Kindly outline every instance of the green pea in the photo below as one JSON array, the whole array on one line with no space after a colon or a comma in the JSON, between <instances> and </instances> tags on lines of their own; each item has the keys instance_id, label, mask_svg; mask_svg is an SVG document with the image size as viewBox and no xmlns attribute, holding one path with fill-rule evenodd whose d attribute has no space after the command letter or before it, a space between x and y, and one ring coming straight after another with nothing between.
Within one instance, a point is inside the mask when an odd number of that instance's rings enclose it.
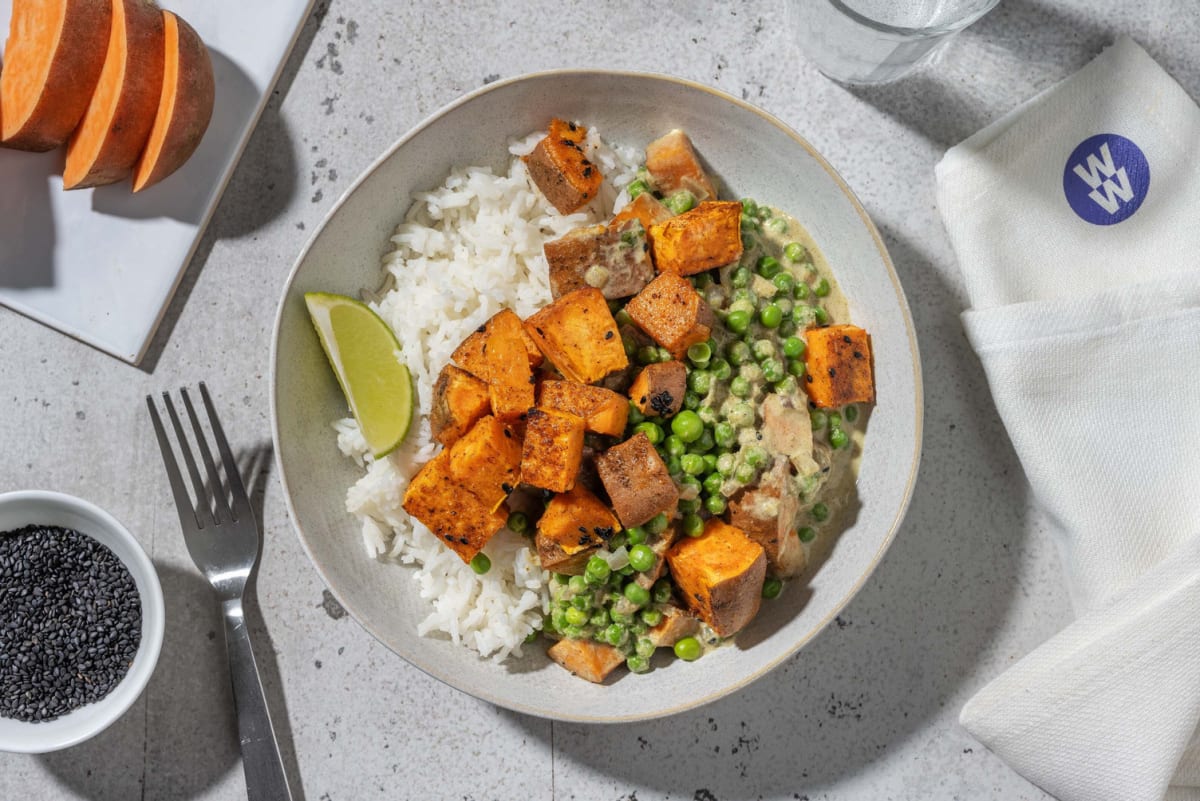
<instances>
[{"instance_id":1,"label":"green pea","mask_svg":"<svg viewBox=\"0 0 1200 801\"><path fill-rule=\"evenodd\" d=\"M726 421L720 421L715 424L713 430L714 440L719 447L728 447L736 441L736 431L734 427Z\"/></svg>"},{"instance_id":2,"label":"green pea","mask_svg":"<svg viewBox=\"0 0 1200 801\"><path fill-rule=\"evenodd\" d=\"M699 439L704 430L704 424L696 413L690 410L682 410L671 420L671 430L685 443L691 443Z\"/></svg>"},{"instance_id":3,"label":"green pea","mask_svg":"<svg viewBox=\"0 0 1200 801\"><path fill-rule=\"evenodd\" d=\"M757 305L758 295L748 288L738 288L732 293L731 298L732 304L748 304L752 308ZM737 308L744 308L744 306L740 306ZM733 307L731 304L731 311Z\"/></svg>"},{"instance_id":4,"label":"green pea","mask_svg":"<svg viewBox=\"0 0 1200 801\"><path fill-rule=\"evenodd\" d=\"M579 575L569 577L568 587L574 594L581 594L587 592L589 588L587 581L584 576Z\"/></svg>"},{"instance_id":5,"label":"green pea","mask_svg":"<svg viewBox=\"0 0 1200 801\"><path fill-rule=\"evenodd\" d=\"M741 199L742 210L744 214L756 215L757 213L758 205L756 201L751 198L746 197Z\"/></svg>"},{"instance_id":6,"label":"green pea","mask_svg":"<svg viewBox=\"0 0 1200 801\"><path fill-rule=\"evenodd\" d=\"M731 275L731 286L734 288L745 288L749 286L752 274L748 267L740 266L735 269Z\"/></svg>"},{"instance_id":7,"label":"green pea","mask_svg":"<svg viewBox=\"0 0 1200 801\"><path fill-rule=\"evenodd\" d=\"M739 366L751 359L751 353L750 346L742 340L735 340L727 346L726 350L728 362L735 366Z\"/></svg>"},{"instance_id":8,"label":"green pea","mask_svg":"<svg viewBox=\"0 0 1200 801\"><path fill-rule=\"evenodd\" d=\"M858 416L858 408L854 405L847 405L843 410L843 415L846 421L851 423L855 422Z\"/></svg>"},{"instance_id":9,"label":"green pea","mask_svg":"<svg viewBox=\"0 0 1200 801\"><path fill-rule=\"evenodd\" d=\"M707 453L715 447L715 440L711 431L706 427L699 438L692 444L690 449L692 453L702 455Z\"/></svg>"},{"instance_id":10,"label":"green pea","mask_svg":"<svg viewBox=\"0 0 1200 801\"><path fill-rule=\"evenodd\" d=\"M655 603L665 603L671 599L673 593L673 589L668 579L660 579L653 585L652 596Z\"/></svg>"},{"instance_id":11,"label":"green pea","mask_svg":"<svg viewBox=\"0 0 1200 801\"><path fill-rule=\"evenodd\" d=\"M783 313L779 306L773 302L763 307L759 312L760 321L764 327L771 329L777 328L783 320Z\"/></svg>"},{"instance_id":12,"label":"green pea","mask_svg":"<svg viewBox=\"0 0 1200 801\"><path fill-rule=\"evenodd\" d=\"M628 544L625 532L617 532L610 538L607 545L608 549L614 551Z\"/></svg>"},{"instance_id":13,"label":"green pea","mask_svg":"<svg viewBox=\"0 0 1200 801\"><path fill-rule=\"evenodd\" d=\"M724 453L719 456L717 460L716 469L723 476L729 476L734 469L735 459L732 453Z\"/></svg>"},{"instance_id":14,"label":"green pea","mask_svg":"<svg viewBox=\"0 0 1200 801\"><path fill-rule=\"evenodd\" d=\"M696 638L689 636L678 640L673 647L674 652L677 658L686 661L694 661L701 656L702 650L700 643Z\"/></svg>"},{"instance_id":15,"label":"green pea","mask_svg":"<svg viewBox=\"0 0 1200 801\"><path fill-rule=\"evenodd\" d=\"M648 184L643 180L639 178L631 182L627 188L628 193L631 200L635 199L640 195L649 190Z\"/></svg>"},{"instance_id":16,"label":"green pea","mask_svg":"<svg viewBox=\"0 0 1200 801\"><path fill-rule=\"evenodd\" d=\"M647 538L647 533L644 528L638 526L631 527L626 530L628 544L634 546L645 542Z\"/></svg>"},{"instance_id":17,"label":"green pea","mask_svg":"<svg viewBox=\"0 0 1200 801\"><path fill-rule=\"evenodd\" d=\"M525 513L518 511L514 511L509 514L506 523L507 528L517 534L521 534L527 531L529 527L529 519Z\"/></svg>"},{"instance_id":18,"label":"green pea","mask_svg":"<svg viewBox=\"0 0 1200 801\"><path fill-rule=\"evenodd\" d=\"M806 371L806 365L804 361L800 359L790 359L788 362L788 373L793 376L798 377L802 377Z\"/></svg>"},{"instance_id":19,"label":"green pea","mask_svg":"<svg viewBox=\"0 0 1200 801\"><path fill-rule=\"evenodd\" d=\"M611 573L611 568L607 562L602 558L598 556L592 556L588 561L585 568L585 577L588 582L594 584L602 584L607 581Z\"/></svg>"},{"instance_id":20,"label":"green pea","mask_svg":"<svg viewBox=\"0 0 1200 801\"><path fill-rule=\"evenodd\" d=\"M672 361L674 358L671 352L665 348L659 347L657 350L657 361L661 363Z\"/></svg>"},{"instance_id":21,"label":"green pea","mask_svg":"<svg viewBox=\"0 0 1200 801\"><path fill-rule=\"evenodd\" d=\"M752 348L754 355L757 360L769 359L775 355L775 345L770 339L764 338L756 340L753 344Z\"/></svg>"},{"instance_id":22,"label":"green pea","mask_svg":"<svg viewBox=\"0 0 1200 801\"><path fill-rule=\"evenodd\" d=\"M726 510L727 502L720 494L715 494L706 496L704 503L706 509L713 515L720 515Z\"/></svg>"},{"instance_id":23,"label":"green pea","mask_svg":"<svg viewBox=\"0 0 1200 801\"><path fill-rule=\"evenodd\" d=\"M526 636L523 642L526 644L531 644L537 640L541 633L538 629L534 629Z\"/></svg>"},{"instance_id":24,"label":"green pea","mask_svg":"<svg viewBox=\"0 0 1200 801\"><path fill-rule=\"evenodd\" d=\"M633 614L617 611L617 608L612 608L609 613L611 621L626 627L631 626L635 622Z\"/></svg>"},{"instance_id":25,"label":"green pea","mask_svg":"<svg viewBox=\"0 0 1200 801\"><path fill-rule=\"evenodd\" d=\"M755 416L754 407L749 403L745 401L740 401L729 408L725 415L727 420L736 427L748 427L754 424L755 420Z\"/></svg>"},{"instance_id":26,"label":"green pea","mask_svg":"<svg viewBox=\"0 0 1200 801\"><path fill-rule=\"evenodd\" d=\"M745 333L748 328L751 321L751 316L749 312L741 310L732 311L726 316L725 323L727 328L734 333L740 334Z\"/></svg>"},{"instance_id":27,"label":"green pea","mask_svg":"<svg viewBox=\"0 0 1200 801\"><path fill-rule=\"evenodd\" d=\"M787 375L780 381L776 382L773 386L775 393L785 396L795 394L798 390L798 384L795 376Z\"/></svg>"},{"instance_id":28,"label":"green pea","mask_svg":"<svg viewBox=\"0 0 1200 801\"><path fill-rule=\"evenodd\" d=\"M740 216L740 226L743 231L761 231L761 225L756 218L743 212Z\"/></svg>"},{"instance_id":29,"label":"green pea","mask_svg":"<svg viewBox=\"0 0 1200 801\"><path fill-rule=\"evenodd\" d=\"M558 573L554 573L554 579L558 585L568 585L570 576Z\"/></svg>"},{"instance_id":30,"label":"green pea","mask_svg":"<svg viewBox=\"0 0 1200 801\"><path fill-rule=\"evenodd\" d=\"M700 342L690 346L687 351L688 358L694 364L699 367L706 365L710 359L712 354L712 348L708 342Z\"/></svg>"},{"instance_id":31,"label":"green pea","mask_svg":"<svg viewBox=\"0 0 1200 801\"><path fill-rule=\"evenodd\" d=\"M705 472L708 473L715 471L718 458L718 454L709 452L702 455L705 467Z\"/></svg>"},{"instance_id":32,"label":"green pea","mask_svg":"<svg viewBox=\"0 0 1200 801\"><path fill-rule=\"evenodd\" d=\"M810 411L810 418L812 429L816 431L822 430L826 427L828 419L826 414L818 408Z\"/></svg>"},{"instance_id":33,"label":"green pea","mask_svg":"<svg viewBox=\"0 0 1200 801\"><path fill-rule=\"evenodd\" d=\"M831 428L840 427L842 420L841 414L835 411L827 413L827 418L828 424Z\"/></svg>"},{"instance_id":34,"label":"green pea","mask_svg":"<svg viewBox=\"0 0 1200 801\"><path fill-rule=\"evenodd\" d=\"M672 456L666 460L666 465L671 476L674 477L682 473L682 469L679 458L680 457Z\"/></svg>"},{"instance_id":35,"label":"green pea","mask_svg":"<svg viewBox=\"0 0 1200 801\"><path fill-rule=\"evenodd\" d=\"M812 542L816 536L816 532L814 528L806 526L798 529L797 533L801 542L806 543Z\"/></svg>"},{"instance_id":36,"label":"green pea","mask_svg":"<svg viewBox=\"0 0 1200 801\"><path fill-rule=\"evenodd\" d=\"M764 582L762 589L762 597L766 599L773 599L779 596L783 585L780 579L773 577L769 577Z\"/></svg>"},{"instance_id":37,"label":"green pea","mask_svg":"<svg viewBox=\"0 0 1200 801\"><path fill-rule=\"evenodd\" d=\"M796 282L793 276L787 272L779 272L772 280L780 295L790 296L794 289Z\"/></svg>"},{"instance_id":38,"label":"green pea","mask_svg":"<svg viewBox=\"0 0 1200 801\"><path fill-rule=\"evenodd\" d=\"M806 347L804 340L798 337L793 336L787 338L783 343L783 350L785 355L790 358L800 357L805 353Z\"/></svg>"},{"instance_id":39,"label":"green pea","mask_svg":"<svg viewBox=\"0 0 1200 801\"><path fill-rule=\"evenodd\" d=\"M764 379L772 384L782 380L785 376L786 372L783 364L777 359L771 359L763 360L762 365Z\"/></svg>"},{"instance_id":40,"label":"green pea","mask_svg":"<svg viewBox=\"0 0 1200 801\"><path fill-rule=\"evenodd\" d=\"M640 611L639 615L642 622L647 626L652 628L660 624L663 618L663 614L660 610L647 608Z\"/></svg>"},{"instance_id":41,"label":"green pea","mask_svg":"<svg viewBox=\"0 0 1200 801\"><path fill-rule=\"evenodd\" d=\"M749 464L743 463L736 468L734 475L735 480L743 484L749 484L754 478L757 472L755 468Z\"/></svg>"},{"instance_id":42,"label":"green pea","mask_svg":"<svg viewBox=\"0 0 1200 801\"><path fill-rule=\"evenodd\" d=\"M846 447L849 441L847 433L840 427L830 428L829 438L831 446L836 449L840 449Z\"/></svg>"},{"instance_id":43,"label":"green pea","mask_svg":"<svg viewBox=\"0 0 1200 801\"><path fill-rule=\"evenodd\" d=\"M623 594L626 599L637 606L643 606L650 602L650 592L645 588L633 581L626 583L623 589Z\"/></svg>"},{"instance_id":44,"label":"green pea","mask_svg":"<svg viewBox=\"0 0 1200 801\"><path fill-rule=\"evenodd\" d=\"M701 403L701 399L699 395L689 390L685 393L683 405L686 410L694 412L698 409Z\"/></svg>"},{"instance_id":45,"label":"green pea","mask_svg":"<svg viewBox=\"0 0 1200 801\"><path fill-rule=\"evenodd\" d=\"M813 288L813 293L818 297L825 297L829 295L831 290L831 286L826 278L822 277Z\"/></svg>"},{"instance_id":46,"label":"green pea","mask_svg":"<svg viewBox=\"0 0 1200 801\"><path fill-rule=\"evenodd\" d=\"M756 445L752 445L745 449L745 462L751 466L756 468L764 465L768 457L767 451L763 448Z\"/></svg>"},{"instance_id":47,"label":"green pea","mask_svg":"<svg viewBox=\"0 0 1200 801\"><path fill-rule=\"evenodd\" d=\"M818 522L822 522L828 519L830 513L827 505L821 501L812 506L810 511L812 518Z\"/></svg>"},{"instance_id":48,"label":"green pea","mask_svg":"<svg viewBox=\"0 0 1200 801\"><path fill-rule=\"evenodd\" d=\"M713 376L709 371L696 369L692 371L688 377L688 385L690 389L700 395L706 395L712 386Z\"/></svg>"},{"instance_id":49,"label":"green pea","mask_svg":"<svg viewBox=\"0 0 1200 801\"><path fill-rule=\"evenodd\" d=\"M604 628L603 635L606 643L615 647L621 645L627 635L626 627L618 623L613 623Z\"/></svg>"},{"instance_id":50,"label":"green pea","mask_svg":"<svg viewBox=\"0 0 1200 801\"><path fill-rule=\"evenodd\" d=\"M784 255L790 262L799 262L805 257L806 251L805 247L799 243L795 242L791 242L786 245L784 249Z\"/></svg>"},{"instance_id":51,"label":"green pea","mask_svg":"<svg viewBox=\"0 0 1200 801\"><path fill-rule=\"evenodd\" d=\"M626 659L626 664L631 673L639 674L648 672L650 668L649 659L635 653L630 655Z\"/></svg>"},{"instance_id":52,"label":"green pea","mask_svg":"<svg viewBox=\"0 0 1200 801\"><path fill-rule=\"evenodd\" d=\"M704 472L704 461L702 457L696 454L688 453L681 456L681 465L685 473L691 476L697 476Z\"/></svg>"},{"instance_id":53,"label":"green pea","mask_svg":"<svg viewBox=\"0 0 1200 801\"><path fill-rule=\"evenodd\" d=\"M742 398L748 397L751 393L751 385L746 379L740 376L735 376L730 383L730 392L737 397Z\"/></svg>"},{"instance_id":54,"label":"green pea","mask_svg":"<svg viewBox=\"0 0 1200 801\"><path fill-rule=\"evenodd\" d=\"M823 326L828 324L830 320L828 313L823 307L817 306L814 310L815 319L818 324Z\"/></svg>"},{"instance_id":55,"label":"green pea","mask_svg":"<svg viewBox=\"0 0 1200 801\"><path fill-rule=\"evenodd\" d=\"M729 362L723 359L715 359L709 365L713 378L718 381L725 381L729 379L732 374L732 368Z\"/></svg>"},{"instance_id":56,"label":"green pea","mask_svg":"<svg viewBox=\"0 0 1200 801\"><path fill-rule=\"evenodd\" d=\"M663 429L657 424L649 421L645 421L634 426L633 431L636 433L643 433L652 444L657 444L663 440Z\"/></svg>"},{"instance_id":57,"label":"green pea","mask_svg":"<svg viewBox=\"0 0 1200 801\"><path fill-rule=\"evenodd\" d=\"M704 525L703 519L697 514L693 513L689 513L682 518L682 529L685 535L691 537L698 537L703 533Z\"/></svg>"},{"instance_id":58,"label":"green pea","mask_svg":"<svg viewBox=\"0 0 1200 801\"><path fill-rule=\"evenodd\" d=\"M702 483L704 491L710 495L715 495L719 493L724 480L720 473L714 472L706 476Z\"/></svg>"},{"instance_id":59,"label":"green pea","mask_svg":"<svg viewBox=\"0 0 1200 801\"><path fill-rule=\"evenodd\" d=\"M489 557L482 553L478 553L470 560L470 567L476 574L481 575L488 573L491 568L491 561Z\"/></svg>"},{"instance_id":60,"label":"green pea","mask_svg":"<svg viewBox=\"0 0 1200 801\"><path fill-rule=\"evenodd\" d=\"M774 299L774 304L781 310L782 318L779 328L782 328L782 323L788 321L791 317L794 310L794 306L793 301L789 298L786 297ZM781 334L781 338L787 338Z\"/></svg>"},{"instance_id":61,"label":"green pea","mask_svg":"<svg viewBox=\"0 0 1200 801\"><path fill-rule=\"evenodd\" d=\"M628 555L630 564L639 572L645 572L651 569L657 561L656 555L650 547L644 544L639 544L631 548Z\"/></svg>"},{"instance_id":62,"label":"green pea","mask_svg":"<svg viewBox=\"0 0 1200 801\"><path fill-rule=\"evenodd\" d=\"M614 572L622 577L628 577L632 575L636 572L631 566L627 565Z\"/></svg>"},{"instance_id":63,"label":"green pea","mask_svg":"<svg viewBox=\"0 0 1200 801\"><path fill-rule=\"evenodd\" d=\"M770 207L760 204L755 212L755 216L759 219L764 221L772 218L773 214L772 210Z\"/></svg>"},{"instance_id":64,"label":"green pea","mask_svg":"<svg viewBox=\"0 0 1200 801\"><path fill-rule=\"evenodd\" d=\"M788 228L788 223L784 218L780 217L770 219L766 224L766 227L777 233L785 233Z\"/></svg>"},{"instance_id":65,"label":"green pea","mask_svg":"<svg viewBox=\"0 0 1200 801\"><path fill-rule=\"evenodd\" d=\"M660 512L644 524L644 527L649 534L661 534L668 526L669 522L666 514Z\"/></svg>"},{"instance_id":66,"label":"green pea","mask_svg":"<svg viewBox=\"0 0 1200 801\"><path fill-rule=\"evenodd\" d=\"M629 405L627 423L630 427L644 421L645 417L641 412L636 405L631 402Z\"/></svg>"},{"instance_id":67,"label":"green pea","mask_svg":"<svg viewBox=\"0 0 1200 801\"><path fill-rule=\"evenodd\" d=\"M781 265L779 261L773 257L769 256L765 256L759 259L757 266L757 272L765 278L772 279L781 271Z\"/></svg>"},{"instance_id":68,"label":"green pea","mask_svg":"<svg viewBox=\"0 0 1200 801\"><path fill-rule=\"evenodd\" d=\"M719 420L719 412L714 408L702 402L696 411L702 422L707 426L714 426Z\"/></svg>"},{"instance_id":69,"label":"green pea","mask_svg":"<svg viewBox=\"0 0 1200 801\"><path fill-rule=\"evenodd\" d=\"M658 354L656 346L642 346L637 350L636 359L639 364L645 365L652 364L658 361Z\"/></svg>"},{"instance_id":70,"label":"green pea","mask_svg":"<svg viewBox=\"0 0 1200 801\"><path fill-rule=\"evenodd\" d=\"M645 637L640 637L635 644L635 655L648 659L653 655L656 647L650 639Z\"/></svg>"},{"instance_id":71,"label":"green pea","mask_svg":"<svg viewBox=\"0 0 1200 801\"><path fill-rule=\"evenodd\" d=\"M588 623L590 616L587 612L571 606L565 613L565 619L568 626L573 626L582 627Z\"/></svg>"},{"instance_id":72,"label":"green pea","mask_svg":"<svg viewBox=\"0 0 1200 801\"><path fill-rule=\"evenodd\" d=\"M810 293L810 288L806 283L800 282L796 282L793 293L796 300L804 300L808 298Z\"/></svg>"},{"instance_id":73,"label":"green pea","mask_svg":"<svg viewBox=\"0 0 1200 801\"><path fill-rule=\"evenodd\" d=\"M681 189L664 198L663 203L673 214L681 214L693 208L696 203L696 198L693 193L685 189Z\"/></svg>"}]
</instances>

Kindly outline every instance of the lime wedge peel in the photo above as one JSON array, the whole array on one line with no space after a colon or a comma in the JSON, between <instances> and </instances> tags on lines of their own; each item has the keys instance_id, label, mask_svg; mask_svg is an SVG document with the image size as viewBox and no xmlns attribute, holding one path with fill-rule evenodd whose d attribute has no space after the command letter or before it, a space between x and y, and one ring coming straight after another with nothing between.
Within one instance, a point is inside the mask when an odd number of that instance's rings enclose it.
<instances>
[{"instance_id":1,"label":"lime wedge peel","mask_svg":"<svg viewBox=\"0 0 1200 801\"><path fill-rule=\"evenodd\" d=\"M402 442L409 430L413 417L413 383L409 369L400 359L401 346L390 327L364 303L349 297L329 293L311 292L304 295L309 314L322 346L366 442L375 457L385 456Z\"/></svg>"}]
</instances>

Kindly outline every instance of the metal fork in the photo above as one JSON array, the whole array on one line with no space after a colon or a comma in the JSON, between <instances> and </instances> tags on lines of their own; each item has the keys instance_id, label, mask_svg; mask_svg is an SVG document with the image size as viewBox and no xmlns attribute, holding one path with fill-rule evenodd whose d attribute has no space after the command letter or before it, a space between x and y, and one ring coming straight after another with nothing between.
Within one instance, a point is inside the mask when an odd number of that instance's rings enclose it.
<instances>
[{"instance_id":1,"label":"metal fork","mask_svg":"<svg viewBox=\"0 0 1200 801\"><path fill-rule=\"evenodd\" d=\"M179 390L207 476L207 489L169 393L161 395L196 496L193 503L154 400L149 394L146 399L179 515L185 542L193 561L216 591L223 615L242 756L249 801L291 801L291 795L258 672L243 611L243 596L258 559L260 535L240 473L204 383L199 383L199 390L222 462L232 502L230 507L204 431L186 388Z\"/></svg>"}]
</instances>

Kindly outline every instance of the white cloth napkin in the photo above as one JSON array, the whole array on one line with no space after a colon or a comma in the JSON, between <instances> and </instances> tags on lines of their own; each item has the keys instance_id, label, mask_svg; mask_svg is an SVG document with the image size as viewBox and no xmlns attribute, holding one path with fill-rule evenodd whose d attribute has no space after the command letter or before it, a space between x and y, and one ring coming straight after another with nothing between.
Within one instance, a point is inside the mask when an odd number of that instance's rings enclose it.
<instances>
[{"instance_id":1,"label":"white cloth napkin","mask_svg":"<svg viewBox=\"0 0 1200 801\"><path fill-rule=\"evenodd\" d=\"M1078 620L980 690L961 711L961 724L1017 771L1062 801L1144 801L1200 799L1200 174L1200 108L1137 44L1124 37L1074 75L947 152L936 171L939 209L961 266L971 306L962 317L970 341L981 359L1000 415L1057 542Z\"/></svg>"}]
</instances>

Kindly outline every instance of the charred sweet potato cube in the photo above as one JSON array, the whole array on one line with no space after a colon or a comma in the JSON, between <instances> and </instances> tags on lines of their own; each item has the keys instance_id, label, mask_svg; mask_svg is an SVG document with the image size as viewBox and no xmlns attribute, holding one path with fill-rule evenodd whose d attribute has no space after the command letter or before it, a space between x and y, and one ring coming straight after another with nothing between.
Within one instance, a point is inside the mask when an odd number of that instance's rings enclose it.
<instances>
[{"instance_id":1,"label":"charred sweet potato cube","mask_svg":"<svg viewBox=\"0 0 1200 801\"><path fill-rule=\"evenodd\" d=\"M583 439L585 427L583 419L573 414L546 409L534 408L528 411L521 461L521 480L530 485L554 492L565 492L574 487L582 459Z\"/></svg>"},{"instance_id":2,"label":"charred sweet potato cube","mask_svg":"<svg viewBox=\"0 0 1200 801\"><path fill-rule=\"evenodd\" d=\"M642 369L629 390L629 398L643 415L667 417L675 415L681 408L686 390L687 376L686 366L680 361L667 361L648 365Z\"/></svg>"},{"instance_id":3,"label":"charred sweet potato cube","mask_svg":"<svg viewBox=\"0 0 1200 801\"><path fill-rule=\"evenodd\" d=\"M646 635L656 647L671 647L679 640L687 636L693 636L699 632L699 620L685 610L670 605L662 608L663 618L658 624L647 631Z\"/></svg>"},{"instance_id":4,"label":"charred sweet potato cube","mask_svg":"<svg viewBox=\"0 0 1200 801\"><path fill-rule=\"evenodd\" d=\"M408 485L403 501L403 509L423 524L467 563L480 551L495 532L505 525L506 516L500 508L491 508L469 492L464 492L451 467L451 449L444 449L436 457L421 468Z\"/></svg>"},{"instance_id":5,"label":"charred sweet potato cube","mask_svg":"<svg viewBox=\"0 0 1200 801\"><path fill-rule=\"evenodd\" d=\"M649 233L655 266L662 273L675 273L686 277L738 261L742 253L741 231L740 226L742 207L738 201L707 201L690 210L651 227Z\"/></svg>"},{"instance_id":6,"label":"charred sweet potato cube","mask_svg":"<svg viewBox=\"0 0 1200 801\"><path fill-rule=\"evenodd\" d=\"M781 577L795 576L804 571L807 563L807 554L797 534L796 521L800 506L798 495L789 485L790 467L788 461L780 459L771 471L766 473L758 486L743 491L729 501L730 523L763 548L772 572Z\"/></svg>"},{"instance_id":7,"label":"charred sweet potato cube","mask_svg":"<svg viewBox=\"0 0 1200 801\"><path fill-rule=\"evenodd\" d=\"M535 543L542 567L558 573L574 575L582 574L588 558L620 529L620 524L609 508L597 497L580 484L569 491L552 497L538 522Z\"/></svg>"},{"instance_id":8,"label":"charred sweet potato cube","mask_svg":"<svg viewBox=\"0 0 1200 801\"><path fill-rule=\"evenodd\" d=\"M466 433L477 420L490 413L491 407L488 386L485 382L452 364L447 364L442 370L434 387L430 419L432 436L443 445L448 446Z\"/></svg>"},{"instance_id":9,"label":"charred sweet potato cube","mask_svg":"<svg viewBox=\"0 0 1200 801\"><path fill-rule=\"evenodd\" d=\"M683 131L675 129L647 145L645 152L645 164L655 186L661 193L666 194L682 189L690 190L700 201L717 198L717 193L711 181L702 167L689 138Z\"/></svg>"},{"instance_id":10,"label":"charred sweet potato cube","mask_svg":"<svg viewBox=\"0 0 1200 801\"><path fill-rule=\"evenodd\" d=\"M469 431L449 448L451 473L462 489L475 497L490 510L498 507L521 479L522 446L520 440L509 427L494 416L489 415L480 419Z\"/></svg>"},{"instance_id":11,"label":"charred sweet potato cube","mask_svg":"<svg viewBox=\"0 0 1200 801\"><path fill-rule=\"evenodd\" d=\"M619 223L615 221L608 226L600 225L575 229L558 239L545 243L543 248L549 267L549 279L553 297L558 298L572 291L589 286L599 288L606 299L624 298L635 294L654 278L655 271L649 255L645 229L636 219Z\"/></svg>"},{"instance_id":12,"label":"charred sweet potato cube","mask_svg":"<svg viewBox=\"0 0 1200 801\"><path fill-rule=\"evenodd\" d=\"M535 404L535 387L532 380L532 374L524 343L524 329L518 316L510 311L497 313L487 324L482 348L485 361L491 406L494 414L503 421L515 421Z\"/></svg>"},{"instance_id":13,"label":"charred sweet potato cube","mask_svg":"<svg viewBox=\"0 0 1200 801\"><path fill-rule=\"evenodd\" d=\"M564 295L525 320L525 329L545 356L566 378L586 384L591 384L628 365L628 360L614 319L600 290L589 286Z\"/></svg>"},{"instance_id":14,"label":"charred sweet potato cube","mask_svg":"<svg viewBox=\"0 0 1200 801\"><path fill-rule=\"evenodd\" d=\"M609 645L595 642L590 640L563 638L549 648L546 653L561 666L575 675L594 683L602 683L616 668L625 663L625 656L617 649Z\"/></svg>"},{"instance_id":15,"label":"charred sweet potato cube","mask_svg":"<svg viewBox=\"0 0 1200 801\"><path fill-rule=\"evenodd\" d=\"M689 608L721 637L731 636L749 623L759 609L767 562L763 547L748 538L743 531L715 517L709 519L701 536L697 538L685 537L676 542L668 553L667 558L673 579Z\"/></svg>"},{"instance_id":16,"label":"charred sweet potato cube","mask_svg":"<svg viewBox=\"0 0 1200 801\"><path fill-rule=\"evenodd\" d=\"M583 419L586 431L616 437L623 433L627 422L629 407L627 400L621 395L605 388L571 381L548 380L541 383L538 394L538 407L574 414Z\"/></svg>"},{"instance_id":17,"label":"charred sweet potato cube","mask_svg":"<svg viewBox=\"0 0 1200 801\"><path fill-rule=\"evenodd\" d=\"M648 231L654 225L665 221L673 216L669 209L649 192L644 192L630 202L613 217L610 225L615 225L629 220L636 219L640 221L644 230Z\"/></svg>"},{"instance_id":18,"label":"charred sweet potato cube","mask_svg":"<svg viewBox=\"0 0 1200 801\"><path fill-rule=\"evenodd\" d=\"M486 351L484 347L489 329L501 318L510 317L520 322L519 317L509 309L503 309L478 328L461 343L451 355L452 361L460 367L483 381L489 381L488 369L485 355ZM526 332L522 331L522 337L531 370L538 368L543 362L543 355Z\"/></svg>"},{"instance_id":19,"label":"charred sweet potato cube","mask_svg":"<svg viewBox=\"0 0 1200 801\"><path fill-rule=\"evenodd\" d=\"M601 185L603 178L599 168L588 159L583 144L588 129L580 125L555 118L551 121L547 136L541 140L533 151L522 158L532 180L550 203L562 214L574 212L594 198Z\"/></svg>"},{"instance_id":20,"label":"charred sweet potato cube","mask_svg":"<svg viewBox=\"0 0 1200 801\"><path fill-rule=\"evenodd\" d=\"M682 360L690 346L708 339L715 323L711 307L690 284L686 278L672 273L662 273L626 305L626 310L639 328L672 354L675 359Z\"/></svg>"},{"instance_id":21,"label":"charred sweet potato cube","mask_svg":"<svg viewBox=\"0 0 1200 801\"><path fill-rule=\"evenodd\" d=\"M853 403L871 403L875 398L871 345L869 334L864 330L852 325L835 325L806 331L806 373L802 385L815 406L825 408L834 408Z\"/></svg>"},{"instance_id":22,"label":"charred sweet potato cube","mask_svg":"<svg viewBox=\"0 0 1200 801\"><path fill-rule=\"evenodd\" d=\"M626 528L643 524L660 513L673 511L678 501L678 490L665 464L645 434L639 433L599 455L596 460L599 475L619 519Z\"/></svg>"}]
</instances>

